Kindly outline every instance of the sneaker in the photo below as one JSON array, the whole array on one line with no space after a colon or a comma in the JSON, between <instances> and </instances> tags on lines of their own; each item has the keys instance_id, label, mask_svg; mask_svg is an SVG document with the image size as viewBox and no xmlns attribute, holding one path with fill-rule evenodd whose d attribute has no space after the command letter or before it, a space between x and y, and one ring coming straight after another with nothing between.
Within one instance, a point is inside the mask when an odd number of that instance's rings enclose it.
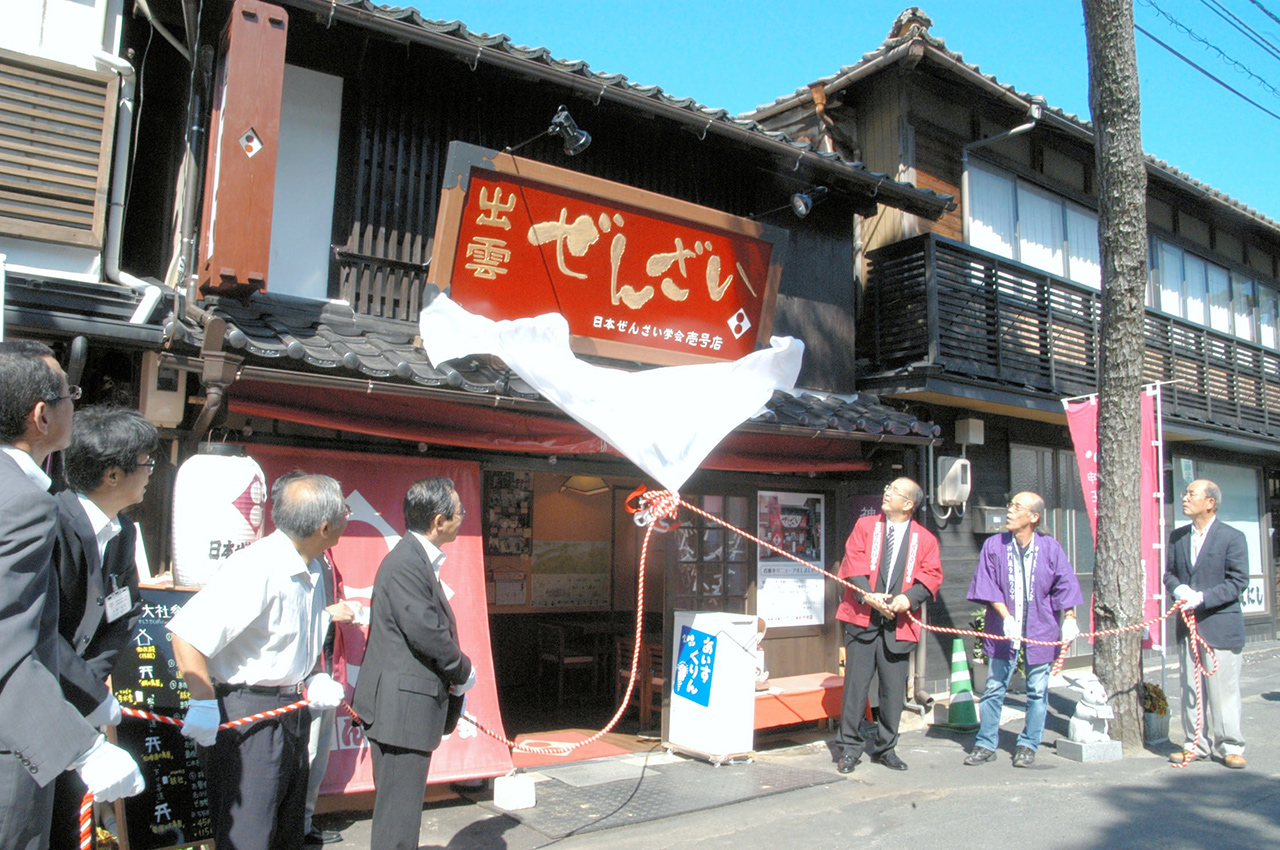
<instances>
[{"instance_id":1,"label":"sneaker","mask_svg":"<svg viewBox=\"0 0 1280 850\"><path fill-rule=\"evenodd\" d=\"M1012 765L1016 768L1024 768L1029 767L1034 764L1035 758L1035 751L1025 746L1018 746L1016 749L1012 759Z\"/></svg>"},{"instance_id":2,"label":"sneaker","mask_svg":"<svg viewBox=\"0 0 1280 850\"><path fill-rule=\"evenodd\" d=\"M994 750L979 746L975 746L973 750L964 760L964 764L970 766L980 765L992 760L997 756Z\"/></svg>"}]
</instances>

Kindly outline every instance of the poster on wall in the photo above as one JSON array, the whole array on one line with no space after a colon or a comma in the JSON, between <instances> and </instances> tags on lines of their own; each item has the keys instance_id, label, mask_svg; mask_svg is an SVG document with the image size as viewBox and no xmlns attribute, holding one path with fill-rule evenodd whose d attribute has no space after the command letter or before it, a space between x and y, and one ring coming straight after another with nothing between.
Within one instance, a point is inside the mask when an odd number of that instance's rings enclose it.
<instances>
[{"instance_id":1,"label":"poster on wall","mask_svg":"<svg viewBox=\"0 0 1280 850\"><path fill-rule=\"evenodd\" d=\"M609 603L610 585L610 543L598 541L540 541L534 541L531 584L531 605L540 608L562 608L607 607Z\"/></svg>"},{"instance_id":2,"label":"poster on wall","mask_svg":"<svg viewBox=\"0 0 1280 850\"><path fill-rule=\"evenodd\" d=\"M758 550L757 616L764 618L768 628L819 625L824 623L825 578L822 574L762 545ZM820 494L758 491L758 536L779 549L809 564L820 567L824 562L824 496Z\"/></svg>"}]
</instances>

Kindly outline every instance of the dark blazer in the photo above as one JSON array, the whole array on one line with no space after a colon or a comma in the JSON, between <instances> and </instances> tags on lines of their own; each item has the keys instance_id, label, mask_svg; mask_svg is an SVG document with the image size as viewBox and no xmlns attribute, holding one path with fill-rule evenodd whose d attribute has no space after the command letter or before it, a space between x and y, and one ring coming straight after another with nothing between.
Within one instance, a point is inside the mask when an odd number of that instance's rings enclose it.
<instances>
[{"instance_id":1,"label":"dark blazer","mask_svg":"<svg viewBox=\"0 0 1280 850\"><path fill-rule=\"evenodd\" d=\"M1216 649L1236 649L1244 647L1245 637L1243 617L1239 597L1248 585L1248 556L1246 539L1243 533L1227 525L1218 517L1210 527L1195 564L1191 563L1190 552L1191 524L1184 526L1171 533L1166 559L1166 571L1163 581L1170 594L1181 583L1204 593L1203 604L1195 610L1197 630L1208 645ZM1187 631L1184 623L1178 616L1178 640L1186 640Z\"/></svg>"},{"instance_id":2,"label":"dark blazer","mask_svg":"<svg viewBox=\"0 0 1280 850\"><path fill-rule=\"evenodd\" d=\"M448 686L465 683L471 672L471 661L460 649L455 618L422 545L410 534L406 534L380 564L372 593L370 632L355 691L352 707L364 725L366 736L383 744L423 752L433 752L446 732L451 732L461 710L462 698L449 695Z\"/></svg>"},{"instance_id":3,"label":"dark blazer","mask_svg":"<svg viewBox=\"0 0 1280 850\"><path fill-rule=\"evenodd\" d=\"M59 631L76 655L60 670L64 693L74 705L87 715L109 695L105 683L121 651L128 646L144 608L139 592L135 558L137 529L133 522L121 515L121 532L110 541L100 563L96 538L89 519L75 493L65 490L56 496L59 508L58 567L60 598ZM113 622L107 623L105 601L111 589L128 587L133 605L130 611Z\"/></svg>"},{"instance_id":4,"label":"dark blazer","mask_svg":"<svg viewBox=\"0 0 1280 850\"><path fill-rule=\"evenodd\" d=\"M53 560L58 506L53 498L30 481L11 457L0 452L0 718L0 750L9 751L0 758L17 758L39 786L45 786L92 746L98 733L64 697L57 677L67 647L58 632L58 590Z\"/></svg>"}]
</instances>

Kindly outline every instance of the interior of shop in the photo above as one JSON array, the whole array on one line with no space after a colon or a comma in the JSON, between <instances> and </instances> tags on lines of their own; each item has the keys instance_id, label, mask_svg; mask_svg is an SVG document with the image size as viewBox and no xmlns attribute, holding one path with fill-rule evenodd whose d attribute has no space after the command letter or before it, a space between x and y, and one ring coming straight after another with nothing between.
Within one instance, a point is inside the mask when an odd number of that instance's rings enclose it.
<instances>
[{"instance_id":1,"label":"interior of shop","mask_svg":"<svg viewBox=\"0 0 1280 850\"><path fill-rule=\"evenodd\" d=\"M621 703L631 668L637 623L637 577L643 533L626 508L627 498L641 482L617 476L487 469L483 481L485 569L496 676L505 729L513 735L557 729L603 727ZM652 684L662 678L662 620L667 542L660 540L651 549L646 565L637 692L617 729L622 733L658 732L661 701Z\"/></svg>"}]
</instances>

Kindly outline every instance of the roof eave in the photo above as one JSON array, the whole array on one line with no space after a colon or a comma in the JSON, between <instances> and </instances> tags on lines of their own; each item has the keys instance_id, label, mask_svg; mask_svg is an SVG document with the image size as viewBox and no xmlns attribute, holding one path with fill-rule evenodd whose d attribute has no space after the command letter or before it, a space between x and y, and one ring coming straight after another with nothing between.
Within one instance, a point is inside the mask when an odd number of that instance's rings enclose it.
<instances>
[{"instance_id":1,"label":"roof eave","mask_svg":"<svg viewBox=\"0 0 1280 850\"><path fill-rule=\"evenodd\" d=\"M597 101L607 100L682 124L702 135L712 133L752 147L782 159L794 159L796 170L803 166L823 174L825 181L906 212L936 220L956 205L951 197L921 190L823 156L817 153L725 121L692 112L647 96L525 59L424 29L409 22L387 18L358 7L336 4L330 0L283 0L286 4L392 37L426 45L474 63L484 62L523 75L531 75L591 97Z\"/></svg>"}]
</instances>

